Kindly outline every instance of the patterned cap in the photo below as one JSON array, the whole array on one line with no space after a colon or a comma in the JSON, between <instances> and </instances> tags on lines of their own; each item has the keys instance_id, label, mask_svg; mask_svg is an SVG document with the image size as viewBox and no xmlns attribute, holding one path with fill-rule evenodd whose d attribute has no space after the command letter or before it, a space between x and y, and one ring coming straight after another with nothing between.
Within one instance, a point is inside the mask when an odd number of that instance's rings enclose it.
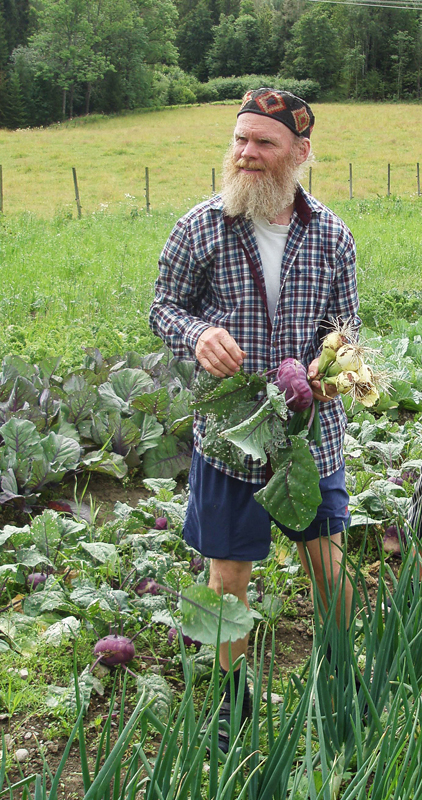
<instances>
[{"instance_id":1,"label":"patterned cap","mask_svg":"<svg viewBox=\"0 0 422 800\"><path fill-rule=\"evenodd\" d=\"M244 95L238 116L244 113L253 113L273 118L284 124L297 136L309 138L313 128L315 118L309 105L302 99L286 91L267 88L262 88L255 90L250 90Z\"/></svg>"}]
</instances>

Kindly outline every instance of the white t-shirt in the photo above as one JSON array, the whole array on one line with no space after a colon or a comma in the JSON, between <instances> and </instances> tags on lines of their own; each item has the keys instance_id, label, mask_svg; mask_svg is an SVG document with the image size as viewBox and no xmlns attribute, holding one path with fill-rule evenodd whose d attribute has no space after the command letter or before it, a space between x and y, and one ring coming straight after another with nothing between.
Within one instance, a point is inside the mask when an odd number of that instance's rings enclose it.
<instances>
[{"instance_id":1,"label":"white t-shirt","mask_svg":"<svg viewBox=\"0 0 422 800\"><path fill-rule=\"evenodd\" d=\"M269 317L273 320L280 290L280 278L281 264L286 244L289 229L289 225L281 225L269 222L263 218L257 218L253 221L263 268L267 298Z\"/></svg>"}]
</instances>

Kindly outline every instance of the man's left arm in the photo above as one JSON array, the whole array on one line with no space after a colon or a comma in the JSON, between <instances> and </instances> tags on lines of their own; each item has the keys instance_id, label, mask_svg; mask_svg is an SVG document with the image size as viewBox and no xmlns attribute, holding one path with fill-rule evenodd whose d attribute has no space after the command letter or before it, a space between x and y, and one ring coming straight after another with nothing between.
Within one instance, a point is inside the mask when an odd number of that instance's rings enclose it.
<instances>
[{"instance_id":1,"label":"man's left arm","mask_svg":"<svg viewBox=\"0 0 422 800\"><path fill-rule=\"evenodd\" d=\"M326 319L330 321L336 321L339 325L348 324L356 334L361 323L358 313L359 302L357 290L356 267L356 249L354 239L347 227L343 226L337 242L335 257L335 277L332 286L326 313ZM316 378L318 371L318 358L312 361L308 368L308 376L315 399L324 402L328 402L338 393L333 385L325 387L325 394L322 393L320 382ZM321 340L329 332L326 327L320 327L319 334Z\"/></svg>"}]
</instances>

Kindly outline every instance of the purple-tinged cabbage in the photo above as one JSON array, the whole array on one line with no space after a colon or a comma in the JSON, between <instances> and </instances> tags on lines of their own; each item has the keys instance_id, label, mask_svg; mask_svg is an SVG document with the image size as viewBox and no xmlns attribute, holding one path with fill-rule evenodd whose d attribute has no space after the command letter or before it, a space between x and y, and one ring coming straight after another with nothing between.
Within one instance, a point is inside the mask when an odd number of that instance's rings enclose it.
<instances>
[{"instance_id":1,"label":"purple-tinged cabbage","mask_svg":"<svg viewBox=\"0 0 422 800\"><path fill-rule=\"evenodd\" d=\"M168 527L168 523L167 518L163 517L158 517L155 521L154 529L159 530L166 530Z\"/></svg>"},{"instance_id":2,"label":"purple-tinged cabbage","mask_svg":"<svg viewBox=\"0 0 422 800\"><path fill-rule=\"evenodd\" d=\"M400 536L402 544L406 544L406 537L403 528L399 529L397 525L393 524L386 528L384 533L383 542L384 551L393 553L395 555L401 555L401 549L399 537Z\"/></svg>"},{"instance_id":3,"label":"purple-tinged cabbage","mask_svg":"<svg viewBox=\"0 0 422 800\"><path fill-rule=\"evenodd\" d=\"M306 369L300 362L293 358L286 358L281 362L276 374L275 384L281 392L285 392L285 398L288 408L296 412L302 411L312 405L313 399L313 395L312 390L308 382Z\"/></svg>"},{"instance_id":4,"label":"purple-tinged cabbage","mask_svg":"<svg viewBox=\"0 0 422 800\"><path fill-rule=\"evenodd\" d=\"M94 654L100 658L101 663L107 666L115 666L121 664L125 664L132 660L135 655L135 648L131 640L127 637L119 635L108 635L97 642L94 648Z\"/></svg>"},{"instance_id":5,"label":"purple-tinged cabbage","mask_svg":"<svg viewBox=\"0 0 422 800\"><path fill-rule=\"evenodd\" d=\"M143 578L137 585L134 590L137 595L141 597L145 594L150 594L155 595L159 593L159 585L154 579L150 578Z\"/></svg>"},{"instance_id":6,"label":"purple-tinged cabbage","mask_svg":"<svg viewBox=\"0 0 422 800\"><path fill-rule=\"evenodd\" d=\"M190 647L191 645L195 646L198 651L201 647L201 643L197 640L193 640L188 636L182 633L183 641L186 647ZM172 645L176 639L177 641L178 635L177 629L173 627L169 629L168 636L168 643Z\"/></svg>"}]
</instances>

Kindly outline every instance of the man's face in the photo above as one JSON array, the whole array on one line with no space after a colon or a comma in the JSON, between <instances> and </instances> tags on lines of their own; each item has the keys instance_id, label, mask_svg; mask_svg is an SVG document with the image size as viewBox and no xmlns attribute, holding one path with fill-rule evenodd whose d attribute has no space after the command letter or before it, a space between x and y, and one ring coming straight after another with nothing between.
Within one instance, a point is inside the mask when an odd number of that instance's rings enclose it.
<instances>
[{"instance_id":1,"label":"man's face","mask_svg":"<svg viewBox=\"0 0 422 800\"><path fill-rule=\"evenodd\" d=\"M237 122L234 133L234 160L240 172L259 177L259 172L277 173L280 165L285 159L289 160L293 153L296 157L298 165L307 158L309 150L309 140L300 140L289 128L278 121L270 118L252 113L244 113L239 116Z\"/></svg>"},{"instance_id":2,"label":"man's face","mask_svg":"<svg viewBox=\"0 0 422 800\"><path fill-rule=\"evenodd\" d=\"M222 194L225 211L231 216L243 215L247 218L264 217L271 222L276 221L280 214L293 203L301 166L308 156L310 148L309 140L296 137L291 130L277 120L251 113L244 113L238 119L234 134L234 140L226 156L223 169Z\"/></svg>"}]
</instances>

